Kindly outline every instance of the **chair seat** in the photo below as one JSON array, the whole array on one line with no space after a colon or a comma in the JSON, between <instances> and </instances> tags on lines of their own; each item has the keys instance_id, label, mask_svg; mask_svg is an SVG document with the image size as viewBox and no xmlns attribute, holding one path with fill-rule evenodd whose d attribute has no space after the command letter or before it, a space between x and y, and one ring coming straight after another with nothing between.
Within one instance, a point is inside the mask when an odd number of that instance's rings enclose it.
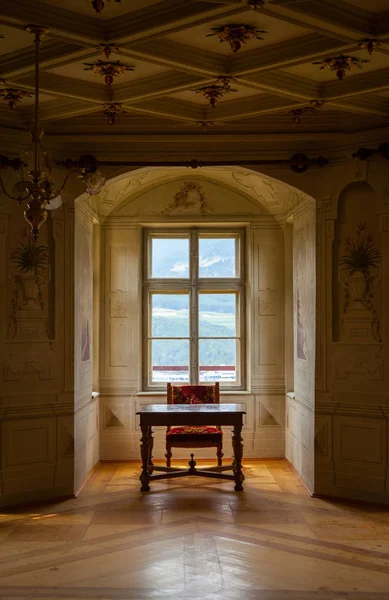
<instances>
[{"instance_id":1,"label":"chair seat","mask_svg":"<svg viewBox=\"0 0 389 600\"><path fill-rule=\"evenodd\" d=\"M220 427L212 426L194 426L182 425L184 426L168 427L166 434L166 465L170 468L172 453L172 448L215 448L217 451L217 456L218 466L222 466L222 457L223 435ZM190 385L178 386L167 383L167 404L219 404L220 398L219 383L217 382L213 385Z\"/></svg>"},{"instance_id":2,"label":"chair seat","mask_svg":"<svg viewBox=\"0 0 389 600\"><path fill-rule=\"evenodd\" d=\"M196 448L219 447L222 443L223 435L221 430L214 426L180 426L171 428L166 437L167 444L171 447L191 448L195 447Z\"/></svg>"},{"instance_id":3,"label":"chair seat","mask_svg":"<svg viewBox=\"0 0 389 600\"><path fill-rule=\"evenodd\" d=\"M213 435L222 436L222 431L215 426L180 426L176 427L172 427L167 433L167 436L184 435L196 436Z\"/></svg>"}]
</instances>

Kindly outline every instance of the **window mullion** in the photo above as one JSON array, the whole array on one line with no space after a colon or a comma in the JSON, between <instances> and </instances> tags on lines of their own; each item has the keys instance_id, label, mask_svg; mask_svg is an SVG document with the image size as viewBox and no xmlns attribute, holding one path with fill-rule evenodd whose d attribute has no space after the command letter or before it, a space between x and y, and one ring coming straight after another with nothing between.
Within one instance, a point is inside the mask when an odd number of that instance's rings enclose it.
<instances>
[{"instance_id":1,"label":"window mullion","mask_svg":"<svg viewBox=\"0 0 389 600\"><path fill-rule=\"evenodd\" d=\"M191 306L190 315L190 383L194 384L198 384L199 376L198 338L198 246L198 233L196 228L192 228L191 232L190 271L191 283L190 306Z\"/></svg>"}]
</instances>

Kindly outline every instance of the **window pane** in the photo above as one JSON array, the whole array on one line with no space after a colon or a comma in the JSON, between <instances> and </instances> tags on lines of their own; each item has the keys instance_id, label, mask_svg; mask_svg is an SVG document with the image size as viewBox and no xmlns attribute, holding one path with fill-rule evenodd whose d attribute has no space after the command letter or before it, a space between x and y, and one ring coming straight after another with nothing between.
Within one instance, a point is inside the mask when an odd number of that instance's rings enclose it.
<instances>
[{"instance_id":1,"label":"window pane","mask_svg":"<svg viewBox=\"0 0 389 600\"><path fill-rule=\"evenodd\" d=\"M210 381L220 381L233 382L237 381L237 361L236 363L238 341L233 339L219 340L205 340L203 339L199 341L199 376L201 382Z\"/></svg>"},{"instance_id":2,"label":"window pane","mask_svg":"<svg viewBox=\"0 0 389 600\"><path fill-rule=\"evenodd\" d=\"M227 337L236 336L236 302L237 298L236 294L227 293L213 294L199 293L199 337Z\"/></svg>"},{"instance_id":3,"label":"window pane","mask_svg":"<svg viewBox=\"0 0 389 600\"><path fill-rule=\"evenodd\" d=\"M199 277L237 277L236 266L236 238L205 238L199 237Z\"/></svg>"},{"instance_id":4,"label":"window pane","mask_svg":"<svg viewBox=\"0 0 389 600\"><path fill-rule=\"evenodd\" d=\"M189 278L189 238L151 238L152 249L151 266L151 276L158 278Z\"/></svg>"},{"instance_id":5,"label":"window pane","mask_svg":"<svg viewBox=\"0 0 389 600\"><path fill-rule=\"evenodd\" d=\"M185 382L189 381L189 340L152 340L152 382L175 382L180 381Z\"/></svg>"},{"instance_id":6,"label":"window pane","mask_svg":"<svg viewBox=\"0 0 389 600\"><path fill-rule=\"evenodd\" d=\"M152 337L189 337L189 294L152 294L152 312L151 333Z\"/></svg>"}]
</instances>

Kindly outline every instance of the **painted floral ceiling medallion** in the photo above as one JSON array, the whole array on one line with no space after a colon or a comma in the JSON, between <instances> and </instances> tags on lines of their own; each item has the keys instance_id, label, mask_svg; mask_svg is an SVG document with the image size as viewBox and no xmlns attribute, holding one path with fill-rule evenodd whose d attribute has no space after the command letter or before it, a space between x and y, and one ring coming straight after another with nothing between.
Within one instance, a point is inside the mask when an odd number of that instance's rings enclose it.
<instances>
[{"instance_id":1,"label":"painted floral ceiling medallion","mask_svg":"<svg viewBox=\"0 0 389 600\"><path fill-rule=\"evenodd\" d=\"M0 90L0 98L9 103L8 104L10 109L14 109L17 103L22 101L25 97L32 97L32 93L27 91L13 88L5 88Z\"/></svg>"},{"instance_id":2,"label":"painted floral ceiling medallion","mask_svg":"<svg viewBox=\"0 0 389 600\"><path fill-rule=\"evenodd\" d=\"M116 53L119 51L119 47L115 44L111 43L109 44L101 44L96 47L96 50L105 55L106 59L109 60L110 56L112 53Z\"/></svg>"},{"instance_id":3,"label":"painted floral ceiling medallion","mask_svg":"<svg viewBox=\"0 0 389 600\"><path fill-rule=\"evenodd\" d=\"M114 78L128 71L132 71L136 68L134 66L125 64L118 60L116 61L108 61L106 62L99 59L94 63L84 63L85 67L84 70L91 70L95 73L99 75L104 76L105 80L105 84L109 86L113 84Z\"/></svg>"},{"instance_id":4,"label":"painted floral ceiling medallion","mask_svg":"<svg viewBox=\"0 0 389 600\"><path fill-rule=\"evenodd\" d=\"M321 65L320 70L328 68L332 71L336 71L337 78L341 80L346 76L346 70L350 71L354 68L362 68L363 64L370 61L356 57L342 55L338 55L338 56L327 58L322 61L316 61L311 64L317 65Z\"/></svg>"},{"instance_id":5,"label":"painted floral ceiling medallion","mask_svg":"<svg viewBox=\"0 0 389 600\"><path fill-rule=\"evenodd\" d=\"M242 43L246 44L248 40L252 39L263 40L262 34L268 31L258 29L254 26L241 24L227 24L225 25L211 28L211 32L205 37L217 36L220 42L220 43L225 42L229 43L232 50L235 54L241 47Z\"/></svg>"},{"instance_id":6,"label":"painted floral ceiling medallion","mask_svg":"<svg viewBox=\"0 0 389 600\"><path fill-rule=\"evenodd\" d=\"M112 104L108 104L104 105L104 109L102 113L108 121L109 125L113 125L116 122L117 118L125 112L120 103L110 103Z\"/></svg>"},{"instance_id":7,"label":"painted floral ceiling medallion","mask_svg":"<svg viewBox=\"0 0 389 600\"><path fill-rule=\"evenodd\" d=\"M370 55L372 54L374 50L375 50L382 45L381 44L377 39L373 38L365 38L358 42L358 47L361 49L366 49Z\"/></svg>"},{"instance_id":8,"label":"painted floral ceiling medallion","mask_svg":"<svg viewBox=\"0 0 389 600\"><path fill-rule=\"evenodd\" d=\"M106 0L92 0L92 6L97 13L101 13L104 8ZM121 0L108 0L109 2L113 1L117 3L121 3Z\"/></svg>"},{"instance_id":9,"label":"painted floral ceiling medallion","mask_svg":"<svg viewBox=\"0 0 389 600\"><path fill-rule=\"evenodd\" d=\"M326 101L318 100L311 100L308 106L299 107L290 111L293 116L293 122L297 124L301 122L301 117L319 112L324 105Z\"/></svg>"},{"instance_id":10,"label":"painted floral ceiling medallion","mask_svg":"<svg viewBox=\"0 0 389 600\"><path fill-rule=\"evenodd\" d=\"M235 81L234 77L225 76L221 76L217 78L217 83L212 85L204 86L193 91L197 93L201 93L209 102L212 108L215 108L216 105L223 97L231 92L236 92L236 89L231 88L231 81Z\"/></svg>"}]
</instances>

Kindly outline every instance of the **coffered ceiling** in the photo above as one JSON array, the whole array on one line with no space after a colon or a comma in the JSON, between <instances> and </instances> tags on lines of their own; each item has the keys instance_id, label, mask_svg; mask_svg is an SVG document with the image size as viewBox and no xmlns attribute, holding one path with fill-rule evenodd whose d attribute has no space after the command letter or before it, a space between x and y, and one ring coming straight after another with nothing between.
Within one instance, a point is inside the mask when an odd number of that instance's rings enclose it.
<instances>
[{"instance_id":1,"label":"coffered ceiling","mask_svg":"<svg viewBox=\"0 0 389 600\"><path fill-rule=\"evenodd\" d=\"M49 33L43 39L41 51L41 117L47 136L106 134L111 136L149 134L190 134L196 132L208 139L238 132L249 135L262 133L319 135L357 132L389 126L389 0L267 0L261 8L252 11L245 0L123 0L119 3L107 1L100 15L94 11L91 0L0 0L0 75L5 87L34 91L34 50L32 37L24 29L31 23L47 26ZM263 40L250 39L234 54L229 44L209 35L212 28L232 23L252 26L264 31ZM0 98L0 128L28 130L33 118L33 98L24 98L13 110ZM135 68L114 78L113 85L105 85L103 76L85 69L85 64L107 59L95 47L110 43L119 47L109 58ZM339 80L334 71L312 64L342 54L368 60ZM215 83L217 76L234 76L230 92L213 108L197 89ZM292 110L308 106L314 100L326 101L320 110L301 116L300 123L294 123ZM119 103L124 111L111 126L102 114L105 104ZM357 44L366 37L380 42L371 55ZM204 132L198 122L213 122Z\"/></svg>"}]
</instances>

